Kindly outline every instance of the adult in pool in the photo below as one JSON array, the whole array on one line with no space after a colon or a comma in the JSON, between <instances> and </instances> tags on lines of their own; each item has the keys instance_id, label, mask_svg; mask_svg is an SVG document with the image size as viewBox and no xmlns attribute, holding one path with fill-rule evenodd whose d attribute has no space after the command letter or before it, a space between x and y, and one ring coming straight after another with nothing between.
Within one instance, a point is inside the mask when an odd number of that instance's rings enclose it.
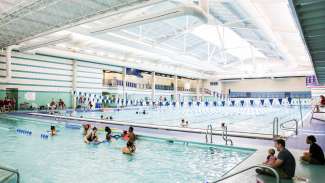
<instances>
[{"instance_id":1,"label":"adult in pool","mask_svg":"<svg viewBox=\"0 0 325 183\"><path fill-rule=\"evenodd\" d=\"M133 131L134 131L133 127L131 126L130 125L128 132L128 136L127 134L128 138L128 141L132 142L133 144L136 139L136 136Z\"/></svg>"},{"instance_id":2,"label":"adult in pool","mask_svg":"<svg viewBox=\"0 0 325 183\"><path fill-rule=\"evenodd\" d=\"M136 148L133 142L129 141L128 141L126 145L127 146L122 148L122 153L127 154L131 154L135 152Z\"/></svg>"},{"instance_id":3,"label":"adult in pool","mask_svg":"<svg viewBox=\"0 0 325 183\"><path fill-rule=\"evenodd\" d=\"M84 137L84 142L88 144L88 143L92 142L97 143L99 142L97 132L97 128L95 127L93 127L92 132L88 134Z\"/></svg>"},{"instance_id":4,"label":"adult in pool","mask_svg":"<svg viewBox=\"0 0 325 183\"><path fill-rule=\"evenodd\" d=\"M50 128L50 135L52 136L57 135L57 132L55 126L52 125Z\"/></svg>"},{"instance_id":5,"label":"adult in pool","mask_svg":"<svg viewBox=\"0 0 325 183\"><path fill-rule=\"evenodd\" d=\"M185 127L186 123L185 125L185 120L184 117L181 121L181 122L180 126L183 127Z\"/></svg>"},{"instance_id":6,"label":"adult in pool","mask_svg":"<svg viewBox=\"0 0 325 183\"><path fill-rule=\"evenodd\" d=\"M111 127L106 126L105 128L106 136L105 137L106 141L109 141L107 142L111 141L111 136L112 138L111 134L112 132L110 128Z\"/></svg>"},{"instance_id":7,"label":"adult in pool","mask_svg":"<svg viewBox=\"0 0 325 183\"><path fill-rule=\"evenodd\" d=\"M83 125L84 130L83 128L83 136L85 136L90 133L90 128L91 128L90 124L87 124Z\"/></svg>"}]
</instances>

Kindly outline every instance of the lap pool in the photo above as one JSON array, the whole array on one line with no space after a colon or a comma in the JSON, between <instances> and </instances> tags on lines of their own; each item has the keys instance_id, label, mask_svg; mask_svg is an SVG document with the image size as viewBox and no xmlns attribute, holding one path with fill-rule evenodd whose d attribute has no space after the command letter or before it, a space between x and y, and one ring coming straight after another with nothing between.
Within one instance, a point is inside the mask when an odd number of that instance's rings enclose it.
<instances>
[{"instance_id":1,"label":"lap pool","mask_svg":"<svg viewBox=\"0 0 325 183\"><path fill-rule=\"evenodd\" d=\"M0 161L2 165L18 168L21 175L21 182L28 183L87 182L110 182L114 183L135 182L165 183L170 182L204 182L216 180L254 153L256 150L250 149L201 144L192 142L172 141L151 137L140 137L136 143L137 149L134 155L125 155L121 153L121 148L125 145L125 141L119 140L108 143L104 143L97 145L87 145L82 142L81 130L65 128L63 123L58 123L55 121L47 121L27 119L4 115L0 116ZM58 136L45 139L41 139L41 134L46 132L49 128L49 123L53 122L60 131ZM33 132L30 136L17 133L16 129L26 129ZM104 134L99 133L100 138L104 139Z\"/></svg>"},{"instance_id":2,"label":"lap pool","mask_svg":"<svg viewBox=\"0 0 325 183\"><path fill-rule=\"evenodd\" d=\"M115 121L120 121L141 124L168 125L166 126L180 126L181 119L183 118L189 122L189 128L199 128L206 129L209 124L212 124L214 128L216 127L220 129L221 123L227 123L229 131L236 131L252 133L272 134L273 126L273 118L278 117L280 122L282 122L293 119L301 120L301 119L299 106L281 107L282 106L276 107L194 107L196 106L180 108L170 106L172 107L146 108L141 108L125 110L118 110L114 109L104 112L79 112L75 115L78 117L82 116L88 118L100 119L101 114L105 117L112 116ZM310 107L303 107L301 111L303 119L310 111ZM148 114L142 115L143 110ZM136 114L137 111L140 114Z\"/></svg>"}]
</instances>

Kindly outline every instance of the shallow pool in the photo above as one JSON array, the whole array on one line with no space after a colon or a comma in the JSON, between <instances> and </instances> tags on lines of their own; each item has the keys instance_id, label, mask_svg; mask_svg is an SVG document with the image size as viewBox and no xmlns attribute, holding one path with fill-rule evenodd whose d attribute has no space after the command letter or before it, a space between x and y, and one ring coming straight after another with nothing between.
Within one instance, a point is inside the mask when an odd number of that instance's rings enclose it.
<instances>
[{"instance_id":1,"label":"shallow pool","mask_svg":"<svg viewBox=\"0 0 325 183\"><path fill-rule=\"evenodd\" d=\"M115 183L132 182L136 183L143 182L153 183L184 182L203 182L216 180L251 155L255 151L251 149L233 148L222 146L214 146L195 143L176 141L171 142L163 139L144 137L140 137L136 143L137 149L135 155L125 155L121 153L121 148L125 145L125 141L119 140L108 143L104 143L97 145L88 145L83 143L80 130L64 128L63 124L55 124L60 131L58 136L45 139L40 138L41 133L46 132L49 128L49 121L43 123L39 119L36 121L10 117L0 115L0 160L1 164L13 167L19 169L23 183L49 183L76 182L80 183L85 182L99 183L106 182ZM20 134L16 132L16 128L32 130L32 136ZM103 138L105 134L98 134Z\"/></svg>"}]
</instances>

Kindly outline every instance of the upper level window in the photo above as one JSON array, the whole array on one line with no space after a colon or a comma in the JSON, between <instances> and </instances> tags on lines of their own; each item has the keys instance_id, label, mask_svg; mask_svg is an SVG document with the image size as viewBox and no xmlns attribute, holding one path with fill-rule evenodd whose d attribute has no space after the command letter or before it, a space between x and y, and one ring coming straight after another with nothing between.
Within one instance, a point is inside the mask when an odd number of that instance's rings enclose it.
<instances>
[{"instance_id":1,"label":"upper level window","mask_svg":"<svg viewBox=\"0 0 325 183\"><path fill-rule=\"evenodd\" d=\"M218 82L210 82L210 86L217 86L218 84Z\"/></svg>"}]
</instances>

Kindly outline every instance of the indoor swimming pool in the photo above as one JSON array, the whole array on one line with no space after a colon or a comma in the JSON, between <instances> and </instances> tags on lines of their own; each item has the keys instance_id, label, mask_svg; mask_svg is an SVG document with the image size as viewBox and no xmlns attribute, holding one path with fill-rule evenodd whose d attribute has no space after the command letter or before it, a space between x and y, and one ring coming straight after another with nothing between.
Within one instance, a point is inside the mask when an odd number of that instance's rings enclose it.
<instances>
[{"instance_id":1,"label":"indoor swimming pool","mask_svg":"<svg viewBox=\"0 0 325 183\"><path fill-rule=\"evenodd\" d=\"M103 116L105 118L111 116L114 121L120 121L141 124L150 124L172 126L180 126L181 118L188 122L188 128L197 128L206 129L210 123L215 128L220 129L221 123L227 123L229 131L236 131L252 133L272 134L273 126L273 118L278 117L280 123L288 120L295 119L299 120L307 115L311 111L310 107L302 107L301 111L302 115L301 117L299 106L281 107L214 107L200 107L194 106L181 108L169 106L171 107L145 108L139 108L124 110L111 110L103 112L77 112L74 116L79 117L99 119ZM143 114L144 109L146 114Z\"/></svg>"},{"instance_id":2,"label":"indoor swimming pool","mask_svg":"<svg viewBox=\"0 0 325 183\"><path fill-rule=\"evenodd\" d=\"M73 129L65 128L63 123L59 123L55 121L29 120L17 117L0 115L0 144L2 144L0 151L0 164L19 169L23 183L91 182L156 182L154 183L177 182L181 183L190 182L204 182L216 180L254 153L254 149L240 148L202 144L193 142L173 141L150 137L140 137L136 144L137 149L135 155L125 155L121 153L121 148L125 145L125 141L119 140L108 143L102 143L98 145L91 144L87 146L83 141L80 129ZM49 122L55 124L60 133L56 136L45 139L40 136L50 128ZM22 134L15 131L18 129L23 129L31 131L31 135ZM99 132L99 137L103 140L104 134Z\"/></svg>"}]
</instances>

